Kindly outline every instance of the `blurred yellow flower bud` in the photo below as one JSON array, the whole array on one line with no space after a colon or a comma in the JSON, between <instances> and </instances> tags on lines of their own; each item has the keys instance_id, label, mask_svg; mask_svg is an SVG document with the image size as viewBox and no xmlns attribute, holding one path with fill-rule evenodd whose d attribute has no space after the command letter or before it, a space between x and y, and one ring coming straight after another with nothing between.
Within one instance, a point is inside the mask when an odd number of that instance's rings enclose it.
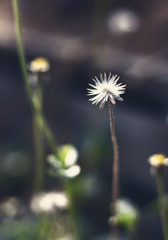
<instances>
[{"instance_id":1,"label":"blurred yellow flower bud","mask_svg":"<svg viewBox=\"0 0 168 240\"><path fill-rule=\"evenodd\" d=\"M163 154L154 154L156 155L152 155L149 159L149 161L150 165L156 168L165 167L163 166L168 166L168 158Z\"/></svg>"},{"instance_id":2,"label":"blurred yellow flower bud","mask_svg":"<svg viewBox=\"0 0 168 240\"><path fill-rule=\"evenodd\" d=\"M45 58L43 57L39 57L37 58L36 58L30 62L29 69L31 71L36 73L37 72L46 72L50 69L50 65L49 61Z\"/></svg>"}]
</instances>

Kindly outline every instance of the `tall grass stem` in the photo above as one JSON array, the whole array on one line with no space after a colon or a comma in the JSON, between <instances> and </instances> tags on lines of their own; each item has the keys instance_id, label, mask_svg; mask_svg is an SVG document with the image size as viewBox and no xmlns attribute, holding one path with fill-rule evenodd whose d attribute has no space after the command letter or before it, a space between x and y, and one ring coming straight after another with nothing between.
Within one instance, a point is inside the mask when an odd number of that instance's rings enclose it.
<instances>
[{"instance_id":1,"label":"tall grass stem","mask_svg":"<svg viewBox=\"0 0 168 240\"><path fill-rule=\"evenodd\" d=\"M17 43L19 58L20 63L23 76L24 82L28 97L31 103L33 111L35 117L35 121L36 121L38 125L42 130L54 155L57 155L57 147L56 142L51 130L50 129L42 111L41 106L39 100L37 96L33 94L29 79L27 68L25 55L24 51L22 35L21 30L21 21L20 16L19 5L18 0L12 0L13 8L15 23ZM75 217L74 204L72 197L72 191L70 186L68 182L66 192L67 190L69 197L70 195L70 205L71 203L70 210L70 215L73 222L73 226L75 233L75 234L78 238L78 240L81 239L78 234L78 230L76 226L76 222L74 220Z\"/></svg>"},{"instance_id":2,"label":"tall grass stem","mask_svg":"<svg viewBox=\"0 0 168 240\"><path fill-rule=\"evenodd\" d=\"M44 134L43 132L37 123L36 116L35 112L33 115L33 126L34 146L34 160L35 164L34 179L34 192L42 192L44 189L45 169L45 153L44 138ZM43 86L41 77L41 73L40 72L36 74L37 80L35 87L34 85L33 94L34 94L38 97L41 108L41 111L43 111Z\"/></svg>"},{"instance_id":3,"label":"tall grass stem","mask_svg":"<svg viewBox=\"0 0 168 240\"><path fill-rule=\"evenodd\" d=\"M168 227L167 223L166 208L165 196L164 183L164 178L163 169L157 169L156 178L157 185L158 199L160 214L162 223L162 227L164 240L168 240Z\"/></svg>"},{"instance_id":4,"label":"tall grass stem","mask_svg":"<svg viewBox=\"0 0 168 240\"><path fill-rule=\"evenodd\" d=\"M67 180L66 183L66 193L68 194L69 202L69 214L71 222L71 226L75 237L76 237L76 240L82 240L82 237L80 233L80 229L78 228L77 219L76 220L77 215L76 210L76 206L74 200L73 191L73 187L71 181L72 180Z\"/></svg>"},{"instance_id":5,"label":"tall grass stem","mask_svg":"<svg viewBox=\"0 0 168 240\"><path fill-rule=\"evenodd\" d=\"M17 45L18 49L19 59L21 67L23 77L25 86L29 100L30 100L33 110L37 117L36 118L37 123L44 132L45 136L52 151L55 155L57 153L56 148L56 144L55 139L42 112L41 111L41 107L39 102L37 98L34 98L29 80L27 68L25 55L24 51L22 35L21 28L21 22L19 6L18 0L12 0L14 16L15 21L16 35Z\"/></svg>"}]
</instances>

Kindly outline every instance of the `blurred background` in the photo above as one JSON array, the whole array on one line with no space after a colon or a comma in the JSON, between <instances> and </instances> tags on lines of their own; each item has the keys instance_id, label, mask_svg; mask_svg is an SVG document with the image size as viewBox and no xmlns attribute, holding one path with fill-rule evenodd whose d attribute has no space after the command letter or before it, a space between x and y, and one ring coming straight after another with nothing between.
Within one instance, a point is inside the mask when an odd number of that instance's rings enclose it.
<instances>
[{"instance_id":1,"label":"blurred background","mask_svg":"<svg viewBox=\"0 0 168 240\"><path fill-rule=\"evenodd\" d=\"M81 167L81 174L73 180L75 201L78 215L80 228L84 239L99 240L107 239L107 233L109 229L108 220L110 213L112 162L112 147L109 126L109 117L107 107L102 111L88 102L87 89L92 77L99 76L100 72L109 72L120 75L122 82L127 85L127 90L123 97L125 102L118 102L114 110L116 132L118 139L120 158L120 196L131 200L140 210L140 217L136 232L136 240L162 240L160 220L157 210L152 208L151 204L156 198L155 178L151 175L147 159L153 154L158 153L168 154L168 22L168 2L164 0L135 1L131 0L84 0L48 0L31 0L27 1L19 1L20 6L26 56L28 62L39 56L44 56L50 61L51 69L47 76L47 80L44 87L44 111L50 126L59 145L70 143L75 146L79 154L78 162ZM32 111L24 87L17 53L14 24L11 1L0 0L0 107L1 111L0 126L0 199L2 203L13 196L23 208L29 202L32 193L33 179L33 148L32 125ZM48 175L46 170L45 191L58 190L58 180ZM3 229L5 211L1 208L0 218L1 216L0 239L11 239ZM14 216L6 219L10 222L14 222Z\"/></svg>"}]
</instances>

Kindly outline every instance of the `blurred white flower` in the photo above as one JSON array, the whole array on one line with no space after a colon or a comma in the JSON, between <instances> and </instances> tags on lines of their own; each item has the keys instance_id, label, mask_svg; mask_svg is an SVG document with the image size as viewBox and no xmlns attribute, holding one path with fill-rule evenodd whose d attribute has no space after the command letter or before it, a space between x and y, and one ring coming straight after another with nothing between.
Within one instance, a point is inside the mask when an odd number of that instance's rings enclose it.
<instances>
[{"instance_id":1,"label":"blurred white flower","mask_svg":"<svg viewBox=\"0 0 168 240\"><path fill-rule=\"evenodd\" d=\"M42 57L37 57L39 58L36 58L30 62L29 66L29 70L34 73L41 72L47 72L50 68L50 64L48 60L46 58Z\"/></svg>"},{"instance_id":2,"label":"blurred white flower","mask_svg":"<svg viewBox=\"0 0 168 240\"><path fill-rule=\"evenodd\" d=\"M140 25L140 21L138 17L135 13L128 10L120 10L111 14L108 20L108 26L110 30L111 31L119 34L132 32L137 30Z\"/></svg>"},{"instance_id":3,"label":"blurred white flower","mask_svg":"<svg viewBox=\"0 0 168 240\"><path fill-rule=\"evenodd\" d=\"M62 164L65 168L67 168L75 164L78 158L78 152L76 148L73 145L69 144L65 144L58 149L58 154L56 158L54 155L48 155L47 160L53 167L57 169L61 168Z\"/></svg>"},{"instance_id":4,"label":"blurred white flower","mask_svg":"<svg viewBox=\"0 0 168 240\"><path fill-rule=\"evenodd\" d=\"M62 192L52 192L50 193L45 193L35 194L32 199L31 201L31 205L30 206L32 211L38 214L39 213L44 213L48 214L53 212L57 210L58 209L66 209L68 206L68 201L69 203L67 196Z\"/></svg>"},{"instance_id":5,"label":"blurred white flower","mask_svg":"<svg viewBox=\"0 0 168 240\"><path fill-rule=\"evenodd\" d=\"M5 214L8 217L15 217L19 211L20 207L20 203L18 199L13 197L10 198L5 200L0 204L0 209L4 215Z\"/></svg>"},{"instance_id":6,"label":"blurred white flower","mask_svg":"<svg viewBox=\"0 0 168 240\"><path fill-rule=\"evenodd\" d=\"M119 199L116 204L116 214L115 216L110 218L110 223L113 224L121 226L123 226L129 229L134 228L134 227L137 222L139 215L138 209L128 200L124 199Z\"/></svg>"},{"instance_id":7,"label":"blurred white flower","mask_svg":"<svg viewBox=\"0 0 168 240\"><path fill-rule=\"evenodd\" d=\"M71 166L76 162L78 157L78 153L75 147L74 147L70 145L69 146L69 150L68 148L67 154L65 158L65 164L67 167Z\"/></svg>"},{"instance_id":8,"label":"blurred white flower","mask_svg":"<svg viewBox=\"0 0 168 240\"><path fill-rule=\"evenodd\" d=\"M137 210L136 209L133 205L134 204L132 204L127 200L126 200L121 199L117 201L116 208L117 214L121 214L131 216L131 215L135 215L137 214Z\"/></svg>"},{"instance_id":9,"label":"blurred white flower","mask_svg":"<svg viewBox=\"0 0 168 240\"><path fill-rule=\"evenodd\" d=\"M163 154L156 154L152 155L149 159L149 161L150 165L156 168L161 167L168 166L168 158Z\"/></svg>"},{"instance_id":10,"label":"blurred white flower","mask_svg":"<svg viewBox=\"0 0 168 240\"><path fill-rule=\"evenodd\" d=\"M88 91L88 95L96 95L90 99L88 100L92 102L92 104L96 104L96 105L100 103L100 109L103 109L105 103L109 101L114 105L116 104L116 99L120 101L124 101L123 100L120 96L121 93L122 95L125 91L125 86L127 85L122 85L122 83L117 84L118 80L119 80L119 76L115 75L111 75L111 72L107 78L106 73L104 73L104 78L102 74L100 74L100 81L96 76L93 80L95 83L95 85L91 84L88 84L94 89L87 89Z\"/></svg>"},{"instance_id":11,"label":"blurred white flower","mask_svg":"<svg viewBox=\"0 0 168 240\"><path fill-rule=\"evenodd\" d=\"M81 170L80 166L76 165L74 165L69 168L65 170L63 170L61 174L62 174L66 177L71 178L73 178L79 175L81 171Z\"/></svg>"}]
</instances>

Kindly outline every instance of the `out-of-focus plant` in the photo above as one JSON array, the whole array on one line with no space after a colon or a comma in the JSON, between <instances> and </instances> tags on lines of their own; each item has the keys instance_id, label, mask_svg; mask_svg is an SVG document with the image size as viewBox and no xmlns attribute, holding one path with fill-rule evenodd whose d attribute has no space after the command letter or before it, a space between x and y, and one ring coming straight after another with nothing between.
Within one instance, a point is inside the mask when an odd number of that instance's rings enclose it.
<instances>
[{"instance_id":1,"label":"out-of-focus plant","mask_svg":"<svg viewBox=\"0 0 168 240\"><path fill-rule=\"evenodd\" d=\"M68 196L70 200L69 208L69 212L71 216L73 230L76 234L76 236L79 240L80 236L77 236L77 229L75 220L74 222L75 214L75 206L73 202L72 192L72 188L70 183L68 179L77 176L80 172L80 167L69 161L67 154L71 151L71 156L74 155L74 151L72 151L72 146L67 148L58 149L54 136L46 120L42 110L42 96L41 77L41 73L49 69L49 62L46 60L40 58L33 61L30 65L30 70L36 72L37 76L37 88L35 91L31 84L29 77L24 50L21 29L21 23L19 7L18 0L12 0L16 31L17 42L19 58L22 72L25 86L27 93L29 99L32 107L34 120L35 122L36 120L35 127L39 126L38 127L38 134L35 129L35 138L39 137L41 142L37 143L37 139L35 139L36 145L36 149L38 152L36 157L42 157L43 153L40 152L40 148L42 148L42 140L43 136L39 136L43 133L46 138L51 150L54 161L54 167L58 162L59 168L55 169L59 174L56 176L62 177L66 179L66 189ZM36 172L37 176L35 188L38 190L42 187L42 177L41 175L43 170L42 159L38 159L40 162L42 168L38 169L39 165L36 165ZM66 156L64 159L64 154Z\"/></svg>"},{"instance_id":2,"label":"out-of-focus plant","mask_svg":"<svg viewBox=\"0 0 168 240\"><path fill-rule=\"evenodd\" d=\"M73 186L70 180L79 175L81 170L79 165L76 164L78 157L78 153L76 149L73 145L69 144L67 144L58 148L58 152L57 156L59 160L52 155L49 155L47 159L50 165L49 171L48 171L50 175L54 177L59 176L64 180L66 187L66 191L69 201L69 211L71 219L71 226L74 231L77 238L77 239L81 239L81 236L76 217L76 207L74 202L73 191Z\"/></svg>"},{"instance_id":3,"label":"out-of-focus plant","mask_svg":"<svg viewBox=\"0 0 168 240\"><path fill-rule=\"evenodd\" d=\"M29 78L27 67L26 59L25 57L23 43L21 29L21 24L19 7L18 0L12 0L13 5L13 9L15 21L16 34L18 51L21 68L23 76L24 82L28 97L30 101L34 114L36 114L36 120L38 125L42 130L43 131L45 136L52 151L56 156L57 152L57 145L55 139L51 130L49 127L47 122L42 111L41 105L39 99L39 97L37 95L33 94L33 92Z\"/></svg>"},{"instance_id":4,"label":"out-of-focus plant","mask_svg":"<svg viewBox=\"0 0 168 240\"><path fill-rule=\"evenodd\" d=\"M134 228L137 222L139 214L137 209L130 201L123 199L119 199L116 204L116 215L113 220L114 220L114 223L120 226L122 226L126 228L126 229L130 229Z\"/></svg>"},{"instance_id":5,"label":"out-of-focus plant","mask_svg":"<svg viewBox=\"0 0 168 240\"><path fill-rule=\"evenodd\" d=\"M54 213L52 212L57 211L60 209L67 209L69 204L69 201L65 193L61 192L50 192L48 193L40 193L33 195L32 199L31 200L31 204L30 206L32 211L37 214L43 214L41 213L47 214Z\"/></svg>"},{"instance_id":6,"label":"out-of-focus plant","mask_svg":"<svg viewBox=\"0 0 168 240\"><path fill-rule=\"evenodd\" d=\"M62 239L66 236L70 239L74 240L76 238L72 232L68 211L69 200L64 192L45 192L34 194L30 202L30 209L20 200L15 197L5 198L0 204L0 218L1 222L0 229L0 233L1 239L10 240L30 240L34 239L39 240L45 240Z\"/></svg>"},{"instance_id":7,"label":"out-of-focus plant","mask_svg":"<svg viewBox=\"0 0 168 240\"><path fill-rule=\"evenodd\" d=\"M39 226L39 231L40 235L43 235L42 239L46 239L43 237L46 236L45 229L43 229L43 224L48 226L48 230L46 231L50 233L50 239L57 239L62 238L65 234L70 233L71 233L72 230L69 221L69 216L67 215L67 211L69 207L69 200L65 192L46 192L44 193L38 193L33 195L31 200L30 207L33 213L36 214L38 220L37 222Z\"/></svg>"},{"instance_id":8,"label":"out-of-focus plant","mask_svg":"<svg viewBox=\"0 0 168 240\"><path fill-rule=\"evenodd\" d=\"M167 222L166 205L166 201L164 185L164 170L167 165L168 167L168 158L163 154L154 154L156 155L152 155L149 159L149 163L151 166L151 170L152 174L156 177L156 183L158 195L158 201L160 214L162 223L162 227L164 240L168 240L168 227Z\"/></svg>"},{"instance_id":9,"label":"out-of-focus plant","mask_svg":"<svg viewBox=\"0 0 168 240\"><path fill-rule=\"evenodd\" d=\"M79 175L80 171L81 171L80 166L76 164L78 157L78 153L76 149L73 145L69 144L66 144L58 148L57 157L56 157L53 155L49 155L47 158L48 161L51 167L49 170L49 174L55 176L61 176L68 179L69 178L73 178Z\"/></svg>"},{"instance_id":10,"label":"out-of-focus plant","mask_svg":"<svg viewBox=\"0 0 168 240\"><path fill-rule=\"evenodd\" d=\"M34 145L34 160L35 164L34 179L34 192L38 192L42 191L44 187L45 171L45 151L44 140L44 136L43 132L39 126L38 121L38 116L36 112L34 110L33 115L33 125ZM41 108L41 112L43 112L43 89L44 73L46 73L50 68L50 64L48 60L46 58L42 57L38 57L31 61L28 67L28 68L31 72L31 74L29 77L29 79L32 89L33 98L37 98L39 102L39 104Z\"/></svg>"},{"instance_id":11,"label":"out-of-focus plant","mask_svg":"<svg viewBox=\"0 0 168 240\"><path fill-rule=\"evenodd\" d=\"M60 217L55 215L52 218L51 214L50 216L43 215L36 217L32 215L26 218L15 220L9 222L5 222L1 224L0 229L1 239L10 240L34 240L32 239L41 240L45 240L62 239L66 235L69 230L67 229L68 223L68 218L65 222L65 217L64 215L64 219ZM70 238L73 239L75 238Z\"/></svg>"},{"instance_id":12,"label":"out-of-focus plant","mask_svg":"<svg viewBox=\"0 0 168 240\"><path fill-rule=\"evenodd\" d=\"M116 213L115 217L110 218L110 222L113 224L118 226L119 227L124 228L127 232L128 237L129 239L133 239L133 236L136 226L139 216L139 212L137 208L135 207L133 203L132 204L129 200L123 199L119 199L116 204Z\"/></svg>"}]
</instances>

